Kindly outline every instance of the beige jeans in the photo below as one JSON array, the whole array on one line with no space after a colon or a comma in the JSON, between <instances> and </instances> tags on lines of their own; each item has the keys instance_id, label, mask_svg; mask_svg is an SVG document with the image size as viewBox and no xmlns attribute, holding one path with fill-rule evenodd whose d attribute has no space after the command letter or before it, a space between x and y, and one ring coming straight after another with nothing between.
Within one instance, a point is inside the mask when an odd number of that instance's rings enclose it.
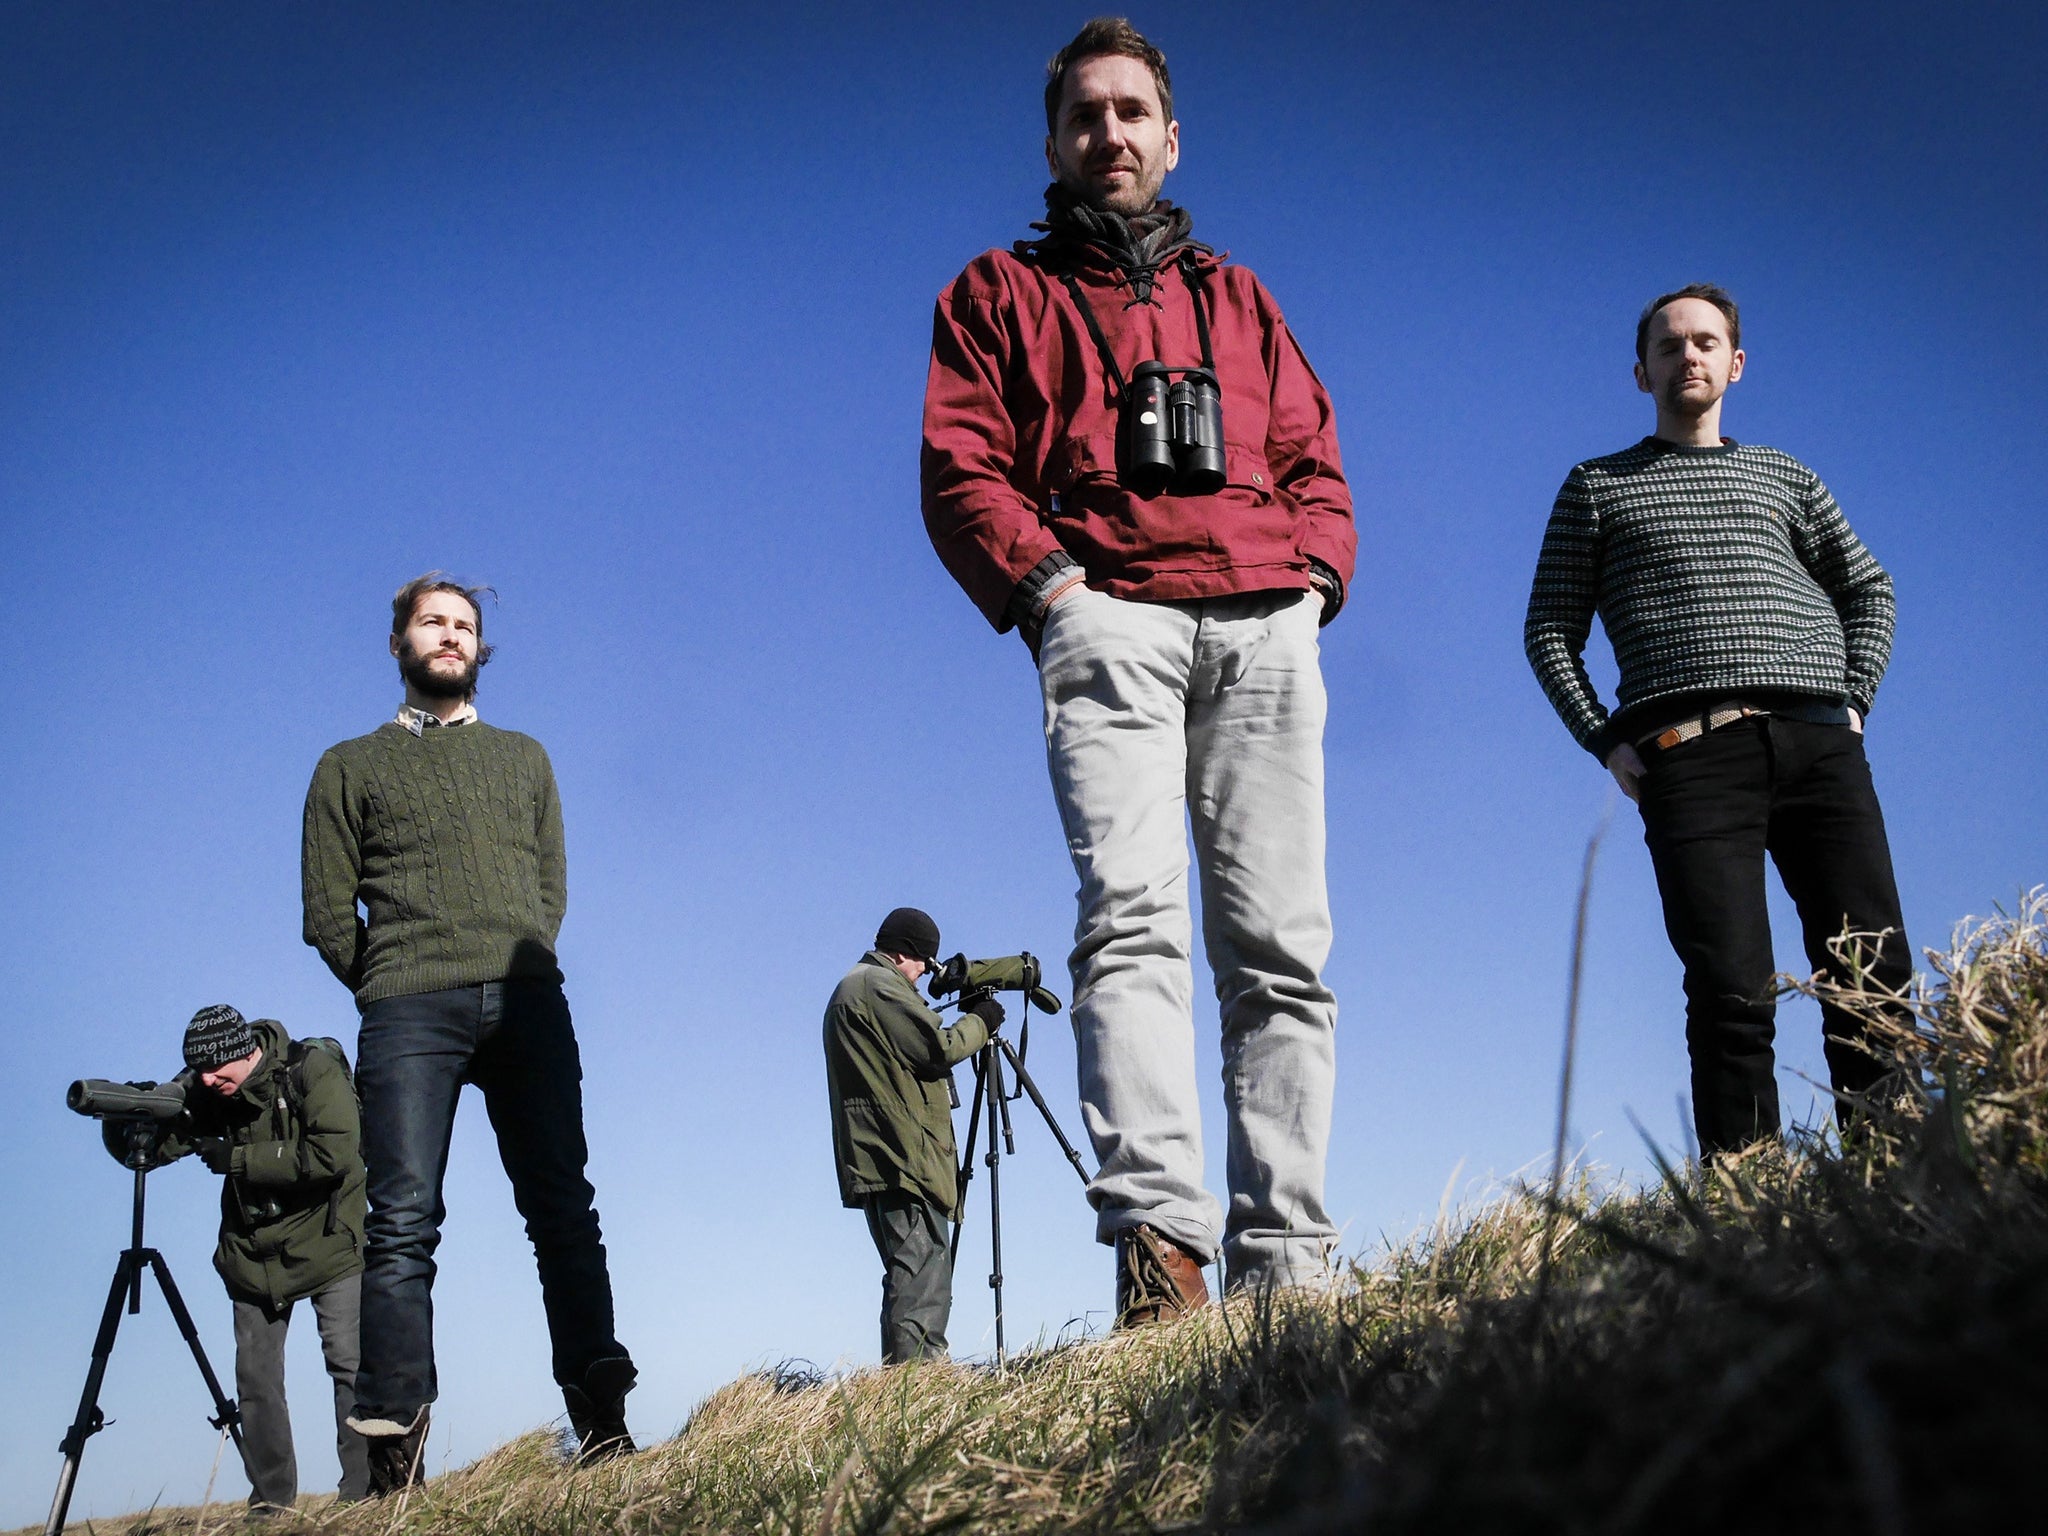
<instances>
[{"instance_id":1,"label":"beige jeans","mask_svg":"<svg viewBox=\"0 0 2048 1536\"><path fill-rule=\"evenodd\" d=\"M1133 1223L1154 1226L1210 1261L1221 1243L1231 1285L1300 1284L1322 1279L1335 1235L1323 1202L1333 1088L1335 1000L1320 978L1332 938L1326 885L1322 739L1326 708L1318 651L1319 598L1313 593L1271 592L1179 603L1132 603L1079 587L1050 610L1039 654L1051 780L1079 881L1076 945L1071 958L1082 1114L1101 1168L1089 1191L1101 1242ZM1205 949L1218 989L1227 1115L1227 1213L1205 1188L1194 1049L1188 857L1190 829L1200 875Z\"/></svg>"}]
</instances>

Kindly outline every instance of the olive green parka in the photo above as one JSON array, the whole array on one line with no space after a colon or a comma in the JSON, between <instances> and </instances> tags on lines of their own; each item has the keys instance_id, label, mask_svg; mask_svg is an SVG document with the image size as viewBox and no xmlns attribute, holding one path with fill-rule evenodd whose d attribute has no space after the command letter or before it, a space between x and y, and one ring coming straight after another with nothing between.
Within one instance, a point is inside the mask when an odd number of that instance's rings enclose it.
<instances>
[{"instance_id":1,"label":"olive green parka","mask_svg":"<svg viewBox=\"0 0 2048 1536\"><path fill-rule=\"evenodd\" d=\"M362 1268L366 1176L360 1149L360 1115L355 1089L339 1062L321 1048L306 1049L303 1069L304 1093L295 1113L284 1084L291 1039L277 1020L254 1020L252 1026L262 1055L238 1092L225 1100L203 1086L194 1071L183 1072L188 1108L160 1144L159 1156L164 1162L193 1151L198 1137L224 1137L233 1149L221 1196L222 1218L214 1263L232 1297L278 1310Z\"/></svg>"},{"instance_id":2,"label":"olive green parka","mask_svg":"<svg viewBox=\"0 0 2048 1536\"><path fill-rule=\"evenodd\" d=\"M989 1036L982 1019L966 1013L950 1024L923 1002L912 983L879 951L869 951L838 985L825 1011L823 1032L835 1153L842 1203L853 1208L873 1194L898 1189L914 1192L956 1217L959 1197L949 1083L951 1067L980 1049Z\"/></svg>"}]
</instances>

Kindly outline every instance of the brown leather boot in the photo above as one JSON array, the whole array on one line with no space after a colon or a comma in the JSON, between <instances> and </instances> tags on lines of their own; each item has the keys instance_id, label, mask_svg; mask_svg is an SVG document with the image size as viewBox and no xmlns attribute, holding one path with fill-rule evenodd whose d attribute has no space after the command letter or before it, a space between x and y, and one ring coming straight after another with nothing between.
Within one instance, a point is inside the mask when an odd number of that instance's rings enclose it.
<instances>
[{"instance_id":1,"label":"brown leather boot","mask_svg":"<svg viewBox=\"0 0 2048 1536\"><path fill-rule=\"evenodd\" d=\"M1128 1329L1181 1316L1207 1304L1209 1297L1199 1260L1177 1241L1147 1226L1121 1228L1116 1237L1117 1281L1116 1289L1117 1329Z\"/></svg>"}]
</instances>

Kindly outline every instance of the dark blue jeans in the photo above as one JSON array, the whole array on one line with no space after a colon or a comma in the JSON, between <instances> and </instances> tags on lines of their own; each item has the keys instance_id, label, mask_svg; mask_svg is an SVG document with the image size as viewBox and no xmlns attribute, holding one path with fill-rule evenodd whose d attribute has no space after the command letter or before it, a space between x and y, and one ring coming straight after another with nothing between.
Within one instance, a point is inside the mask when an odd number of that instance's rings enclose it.
<instances>
[{"instance_id":1,"label":"dark blue jeans","mask_svg":"<svg viewBox=\"0 0 2048 1536\"><path fill-rule=\"evenodd\" d=\"M1774 1069L1774 958L1766 904L1765 855L1774 862L1800 917L1806 955L1814 970L1847 979L1827 943L1845 930L1884 934L1867 966L1874 980L1893 988L1910 979L1911 965L1885 828L1860 736L1850 728L1767 716L1743 720L1663 751L1648 750L1639 803L1670 939L1683 965L1695 1125L1702 1155L1711 1156L1780 1132L1780 1109ZM1838 1009L1823 1007L1824 1050L1834 1089L1854 1095L1875 1086L1887 1067L1860 1046L1861 1024Z\"/></svg>"},{"instance_id":2,"label":"dark blue jeans","mask_svg":"<svg viewBox=\"0 0 2048 1536\"><path fill-rule=\"evenodd\" d=\"M373 1001L362 1012L357 1065L369 1202L361 1329L362 1356L356 1387L357 1415L406 1421L437 1396L432 1334L432 1286L444 1212L443 1185L457 1100L465 1082L479 1086L537 1261L558 1384L579 1385L593 1360L626 1355L614 1336L613 1300L592 1185L585 1176L580 1056L560 983L534 980L510 980Z\"/></svg>"}]
</instances>

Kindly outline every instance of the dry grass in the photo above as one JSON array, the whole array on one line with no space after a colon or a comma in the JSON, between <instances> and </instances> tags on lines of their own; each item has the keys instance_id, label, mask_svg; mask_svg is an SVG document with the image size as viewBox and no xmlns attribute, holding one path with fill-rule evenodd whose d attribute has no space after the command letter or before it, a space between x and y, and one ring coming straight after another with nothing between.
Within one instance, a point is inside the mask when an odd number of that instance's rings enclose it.
<instances>
[{"instance_id":1,"label":"dry grass","mask_svg":"<svg viewBox=\"0 0 2048 1536\"><path fill-rule=\"evenodd\" d=\"M868 1371L826 1381L796 1371L746 1376L710 1397L675 1440L608 1468L565 1470L550 1437L532 1434L398 1502L335 1511L309 1507L271 1529L343 1536L510 1536L549 1532L771 1532L812 1536L951 1531L1687 1532L1746 1527L1877 1532L1962 1529L2029 1502L2031 1453L2043 1437L2039 1379L2048 1355L2048 890L2017 913L1961 930L1926 990L1890 1000L1853 986L1833 997L1872 1018L1900 1067L1895 1096L1872 1106L1845 1144L1810 1132L1706 1174L1687 1168L1649 1192L1514 1191L1354 1271L1327 1295L1283 1294L1129 1337L1077 1342L1018 1358L1006 1377L959 1365ZM194 1511L94 1527L128 1536L195 1530Z\"/></svg>"}]
</instances>

